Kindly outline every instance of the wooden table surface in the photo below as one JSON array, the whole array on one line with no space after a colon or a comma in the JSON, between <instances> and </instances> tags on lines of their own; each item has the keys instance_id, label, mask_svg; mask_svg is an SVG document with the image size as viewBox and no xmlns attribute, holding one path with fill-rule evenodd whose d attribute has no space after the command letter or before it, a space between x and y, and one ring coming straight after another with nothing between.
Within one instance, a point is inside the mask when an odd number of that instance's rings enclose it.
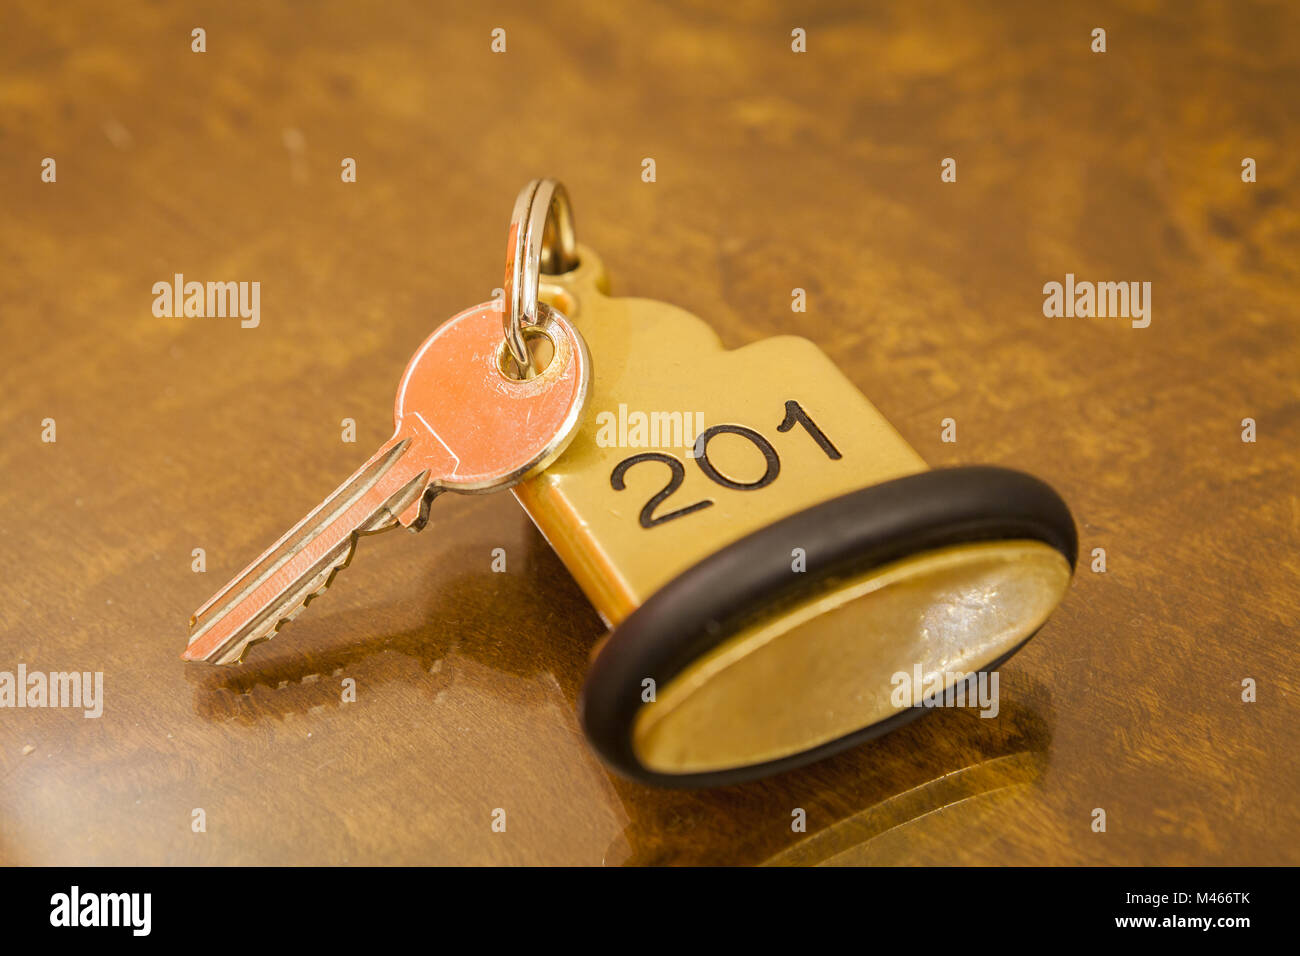
<instances>
[{"instance_id":1,"label":"wooden table surface","mask_svg":"<svg viewBox=\"0 0 1300 956\"><path fill-rule=\"evenodd\" d=\"M0 860L11 864L504 863L1297 863L1297 465L1300 461L1300 219L1297 214L1300 9L1281 3L992 4L776 5L546 3L489 9L408 4L51 4L9 2L0 36L0 474L0 671L103 671L103 717L65 709L0 709ZM603 255L618 293L670 301L708 320L731 347L783 332L816 340L931 464L1000 463L1040 475L1060 490L1078 519L1082 559L1072 592L1039 637L1002 669L1000 719L946 710L824 763L757 783L706 792L658 792L610 775L583 741L574 705L601 622L510 495L441 499L429 530L367 541L324 599L236 670L182 664L189 613L388 437L393 387L411 350L441 319L490 296L501 280L504 234L515 191L536 174L560 177L573 195L581 239ZM1152 322L1043 317L1043 285L1065 277L1152 282ZM173 277L261 282L261 321L154 317L152 285ZM1090 52L1093 27L1107 29L1107 53ZM357 159L357 183L341 182L342 158ZM956 444L940 441L941 419L959 423ZM792 288L807 289L808 311L791 312ZM957 159L957 182L940 182L943 158ZM807 833L791 832L792 809L807 810ZM1257 160L1258 182L1242 182L1242 158ZM793 28L807 30L807 53L791 52ZM191 52L192 28L206 29L206 53ZM506 575L489 568L497 547L510 556ZM1106 549L1107 573L1091 571L1093 548ZM1242 418L1257 421L1258 441L1242 442ZM494 27L506 28L506 53L491 52ZM56 159L57 181L41 181L42 158ZM356 444L341 441L342 419L356 420Z\"/></svg>"}]
</instances>

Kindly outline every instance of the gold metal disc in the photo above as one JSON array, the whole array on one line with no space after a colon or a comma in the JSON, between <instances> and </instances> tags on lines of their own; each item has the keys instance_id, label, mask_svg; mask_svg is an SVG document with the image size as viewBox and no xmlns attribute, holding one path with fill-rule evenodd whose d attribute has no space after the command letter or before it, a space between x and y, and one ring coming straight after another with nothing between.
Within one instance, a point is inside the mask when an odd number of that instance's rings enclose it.
<instances>
[{"instance_id":1,"label":"gold metal disc","mask_svg":"<svg viewBox=\"0 0 1300 956\"><path fill-rule=\"evenodd\" d=\"M641 708L633 727L633 748L646 768L668 774L710 772L771 761L816 747L899 714L898 675L920 673L925 683L955 683L942 675L976 672L1012 650L1039 629L1067 591L1072 569L1057 549L1039 541L1015 540L953 546L920 554L839 582L784 614L741 631L699 659L658 690L656 701Z\"/></svg>"}]
</instances>

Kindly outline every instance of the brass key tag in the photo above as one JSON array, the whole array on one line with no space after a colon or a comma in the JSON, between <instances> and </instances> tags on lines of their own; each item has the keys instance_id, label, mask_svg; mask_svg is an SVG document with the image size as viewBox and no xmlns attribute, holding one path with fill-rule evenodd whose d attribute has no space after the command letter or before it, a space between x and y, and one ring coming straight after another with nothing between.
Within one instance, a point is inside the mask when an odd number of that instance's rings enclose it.
<instances>
[{"instance_id":1,"label":"brass key tag","mask_svg":"<svg viewBox=\"0 0 1300 956\"><path fill-rule=\"evenodd\" d=\"M1036 632L1067 591L1077 551L1073 521L1062 500L1038 479L1002 468L931 469L813 342L781 335L728 351L703 320L661 301L611 297L605 268L592 249L573 245L572 218L561 190L565 228L548 231L556 245L541 260L576 266L540 277L540 297L571 318L587 342L595 371L590 400L570 448L546 471L513 491L613 632L599 645L582 695L583 727L606 762L625 775L651 783L689 787L737 782L807 763L887 731L925 712L924 693L952 693L966 675L994 668Z\"/></svg>"}]
</instances>

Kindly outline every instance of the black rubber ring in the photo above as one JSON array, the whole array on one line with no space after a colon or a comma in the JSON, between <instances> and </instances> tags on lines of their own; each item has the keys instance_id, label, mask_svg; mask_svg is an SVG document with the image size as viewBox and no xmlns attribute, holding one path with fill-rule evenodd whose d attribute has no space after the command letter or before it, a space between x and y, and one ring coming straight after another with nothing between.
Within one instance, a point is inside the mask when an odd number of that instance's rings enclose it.
<instances>
[{"instance_id":1,"label":"black rubber ring","mask_svg":"<svg viewBox=\"0 0 1300 956\"><path fill-rule=\"evenodd\" d=\"M1077 534L1068 506L1050 486L1029 475L1005 468L974 466L927 471L852 492L787 517L721 549L669 582L622 622L603 645L586 678L580 700L581 720L592 745L610 768L637 781L671 787L717 786L747 781L811 763L894 729L927 711L916 707L814 748L773 761L705 773L669 774L647 769L637 759L632 746L632 725L641 706L642 681L652 677L659 688L750 620L772 613L820 579L858 574L912 554L963 543L1016 539L1040 540L1058 550L1074 568L1077 556ZM796 546L806 553L806 572L791 574L791 552ZM993 670L1022 647L1027 640L983 669Z\"/></svg>"}]
</instances>

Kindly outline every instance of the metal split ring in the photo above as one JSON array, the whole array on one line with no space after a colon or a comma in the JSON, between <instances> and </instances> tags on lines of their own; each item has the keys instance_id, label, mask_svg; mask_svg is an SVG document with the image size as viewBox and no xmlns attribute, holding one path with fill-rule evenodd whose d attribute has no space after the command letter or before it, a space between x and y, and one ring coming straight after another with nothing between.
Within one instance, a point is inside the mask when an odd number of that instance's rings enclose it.
<instances>
[{"instance_id":1,"label":"metal split ring","mask_svg":"<svg viewBox=\"0 0 1300 956\"><path fill-rule=\"evenodd\" d=\"M524 374L531 370L531 357L524 340L523 327L538 323L538 292L541 273L556 274L571 271L578 263L573 215L568 195L562 183L552 179L536 179L527 184L516 198L510 226L505 270L503 322L505 340L511 355Z\"/></svg>"}]
</instances>

